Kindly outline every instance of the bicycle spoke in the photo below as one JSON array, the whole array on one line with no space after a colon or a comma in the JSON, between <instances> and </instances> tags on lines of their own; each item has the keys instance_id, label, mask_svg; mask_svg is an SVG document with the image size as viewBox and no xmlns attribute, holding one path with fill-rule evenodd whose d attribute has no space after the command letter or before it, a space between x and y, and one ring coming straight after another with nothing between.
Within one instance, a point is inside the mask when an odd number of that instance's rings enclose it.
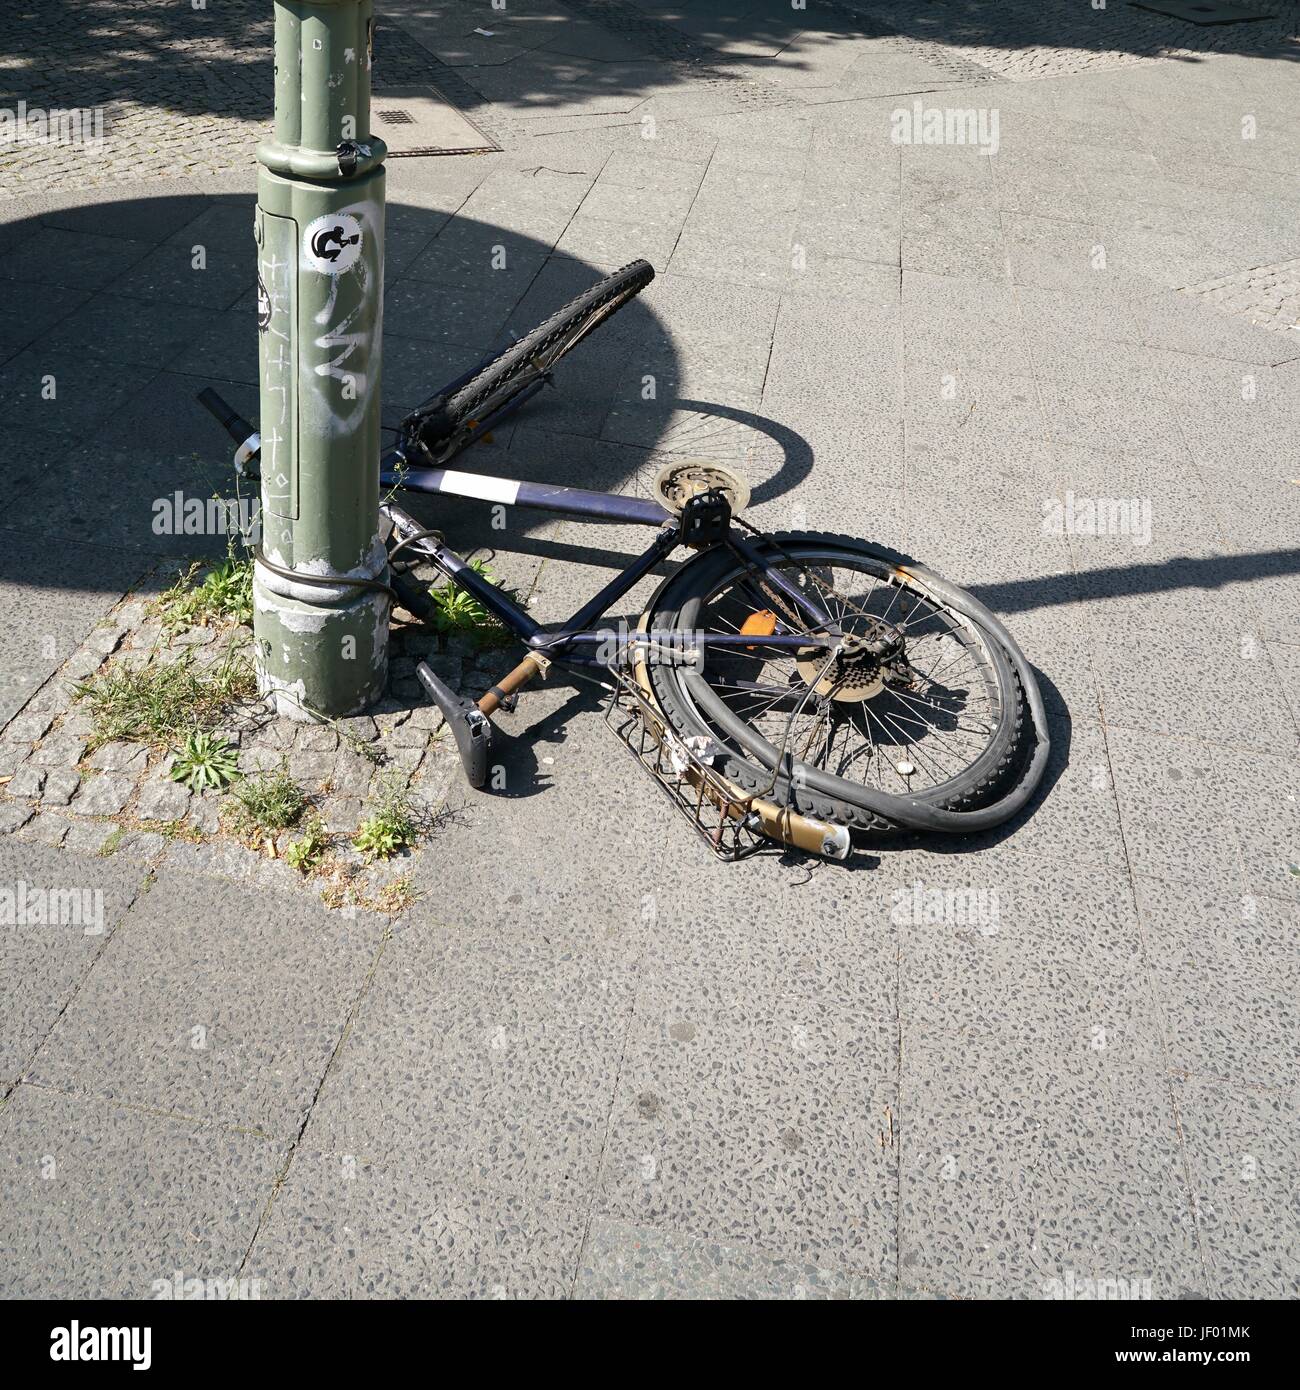
<instances>
[{"instance_id":1,"label":"bicycle spoke","mask_svg":"<svg viewBox=\"0 0 1300 1390\"><path fill-rule=\"evenodd\" d=\"M710 637L737 636L756 612L776 612L778 631L801 633L807 629L790 621L791 602L754 567L734 574L702 603L697 620L705 647L715 654L702 676L718 698L771 747L834 776L907 796L949 782L975 763L998 729L1000 708L993 671L977 636L954 614L911 586L905 576L834 561L824 564L776 556L763 562L786 574L825 610L833 632L868 640L892 633L901 635L911 683L894 678L887 664L875 664L863 647L828 646L825 634L808 632L810 652L803 655L765 650L757 633L753 649L710 642ZM700 422L686 422L682 433L699 431ZM849 654L835 667L837 649Z\"/></svg>"}]
</instances>

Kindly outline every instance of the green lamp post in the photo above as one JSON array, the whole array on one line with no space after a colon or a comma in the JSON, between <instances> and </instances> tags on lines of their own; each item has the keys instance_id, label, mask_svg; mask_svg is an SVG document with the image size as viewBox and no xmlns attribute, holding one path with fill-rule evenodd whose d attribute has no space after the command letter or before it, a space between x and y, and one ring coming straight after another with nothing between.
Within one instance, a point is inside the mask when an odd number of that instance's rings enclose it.
<instances>
[{"instance_id":1,"label":"green lamp post","mask_svg":"<svg viewBox=\"0 0 1300 1390\"><path fill-rule=\"evenodd\" d=\"M259 147L257 241L262 503L262 545L254 573L256 659L260 686L282 714L298 719L355 714L380 697L386 680L389 618L385 547L378 531L379 414L382 318L385 144L369 134L373 0L275 0L275 135Z\"/></svg>"}]
</instances>

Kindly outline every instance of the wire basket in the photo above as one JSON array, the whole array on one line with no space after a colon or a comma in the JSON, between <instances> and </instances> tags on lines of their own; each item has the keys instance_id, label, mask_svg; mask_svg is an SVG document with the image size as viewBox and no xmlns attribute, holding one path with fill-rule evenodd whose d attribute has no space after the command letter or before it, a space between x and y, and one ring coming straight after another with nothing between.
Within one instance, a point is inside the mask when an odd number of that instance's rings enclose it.
<instances>
[{"instance_id":1,"label":"wire basket","mask_svg":"<svg viewBox=\"0 0 1300 1390\"><path fill-rule=\"evenodd\" d=\"M604 719L614 735L720 859L731 862L778 847L756 828L756 819L751 810L751 799L712 768L709 748L693 748L665 726L663 717L631 677L619 672L609 672L616 680Z\"/></svg>"}]
</instances>

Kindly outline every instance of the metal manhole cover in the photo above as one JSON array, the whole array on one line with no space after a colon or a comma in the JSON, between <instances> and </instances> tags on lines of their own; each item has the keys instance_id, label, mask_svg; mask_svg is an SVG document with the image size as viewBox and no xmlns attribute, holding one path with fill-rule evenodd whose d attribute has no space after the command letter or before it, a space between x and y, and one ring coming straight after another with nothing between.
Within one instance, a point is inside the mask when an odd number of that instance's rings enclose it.
<instances>
[{"instance_id":1,"label":"metal manhole cover","mask_svg":"<svg viewBox=\"0 0 1300 1390\"><path fill-rule=\"evenodd\" d=\"M1274 14L1251 10L1228 4L1211 3L1207 0L1130 0L1131 6L1183 20L1198 25L1216 25L1276 18Z\"/></svg>"},{"instance_id":2,"label":"metal manhole cover","mask_svg":"<svg viewBox=\"0 0 1300 1390\"><path fill-rule=\"evenodd\" d=\"M414 118L410 113L400 110L380 110L375 113L378 119L385 124L414 124Z\"/></svg>"}]
</instances>

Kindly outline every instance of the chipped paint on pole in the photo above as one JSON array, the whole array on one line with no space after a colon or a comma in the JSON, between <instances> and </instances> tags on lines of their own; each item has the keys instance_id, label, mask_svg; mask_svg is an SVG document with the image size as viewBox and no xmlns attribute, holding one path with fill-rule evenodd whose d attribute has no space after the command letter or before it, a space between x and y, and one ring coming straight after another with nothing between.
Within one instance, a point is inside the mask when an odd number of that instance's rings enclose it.
<instances>
[{"instance_id":1,"label":"chipped paint on pole","mask_svg":"<svg viewBox=\"0 0 1300 1390\"><path fill-rule=\"evenodd\" d=\"M259 147L257 242L263 543L254 578L256 656L260 688L275 697L278 713L297 719L355 714L380 697L386 680L389 612L384 548L378 533L378 474L384 218L384 143L369 134L373 0L275 0L275 135Z\"/></svg>"}]
</instances>

